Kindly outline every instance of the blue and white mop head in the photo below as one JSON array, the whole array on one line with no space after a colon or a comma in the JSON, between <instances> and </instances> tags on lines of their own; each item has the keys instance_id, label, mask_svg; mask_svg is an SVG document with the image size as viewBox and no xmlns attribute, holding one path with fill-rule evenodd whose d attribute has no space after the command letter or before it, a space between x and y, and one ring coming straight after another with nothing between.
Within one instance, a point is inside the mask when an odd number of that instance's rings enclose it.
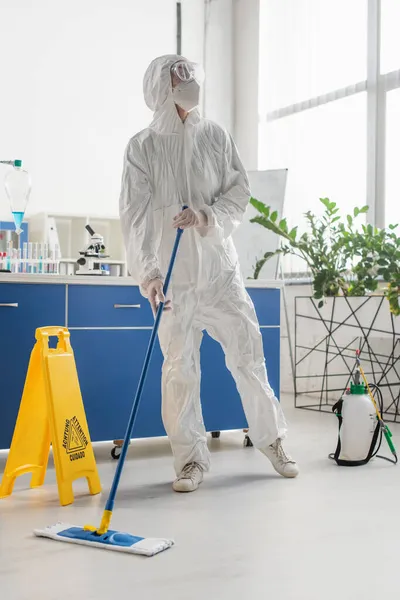
<instances>
[{"instance_id":1,"label":"blue and white mop head","mask_svg":"<svg viewBox=\"0 0 400 600\"><path fill-rule=\"evenodd\" d=\"M34 535L38 537L43 537L59 541L84 545L113 551L122 552L147 556L153 556L169 548L174 544L173 540L157 538L143 538L134 536L130 534L111 530L102 535L98 535L96 532L88 531L83 528L63 523L57 523L56 525L34 530Z\"/></svg>"}]
</instances>

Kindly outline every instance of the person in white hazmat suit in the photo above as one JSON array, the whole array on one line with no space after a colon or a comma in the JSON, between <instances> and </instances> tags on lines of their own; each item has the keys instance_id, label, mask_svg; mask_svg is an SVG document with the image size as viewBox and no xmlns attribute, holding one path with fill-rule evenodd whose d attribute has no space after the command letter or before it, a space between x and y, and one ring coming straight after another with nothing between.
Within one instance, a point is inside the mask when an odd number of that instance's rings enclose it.
<instances>
[{"instance_id":1,"label":"person in white hazmat suit","mask_svg":"<svg viewBox=\"0 0 400 600\"><path fill-rule=\"evenodd\" d=\"M171 255L177 227L184 229L171 281L166 308L160 324L159 339L164 359L162 374L162 418L173 451L176 475L172 488L178 492L190 492L197 489L209 467L210 459L200 405L200 347L204 330L222 345L228 367L234 378L241 397L249 427L249 435L255 447L268 457L278 474L291 478L298 476L298 466L284 451L282 444L287 428L282 409L268 382L261 335L253 304L246 291L231 235L241 222L250 198L249 182L233 140L223 128L200 116L198 109L202 68L178 55L166 55L153 60L145 73L143 85L146 104L155 113L151 125L130 139L125 154L120 201L120 215L130 274L140 283L141 290L156 311L159 302L164 301L163 282Z\"/></svg>"}]
</instances>

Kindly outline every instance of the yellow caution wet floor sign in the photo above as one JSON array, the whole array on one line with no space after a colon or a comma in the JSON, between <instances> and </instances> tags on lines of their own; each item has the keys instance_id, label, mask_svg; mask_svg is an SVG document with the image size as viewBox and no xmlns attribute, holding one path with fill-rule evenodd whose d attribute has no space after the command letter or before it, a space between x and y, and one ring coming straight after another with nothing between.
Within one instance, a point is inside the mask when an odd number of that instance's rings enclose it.
<instances>
[{"instance_id":1,"label":"yellow caution wet floor sign","mask_svg":"<svg viewBox=\"0 0 400 600\"><path fill-rule=\"evenodd\" d=\"M90 438L69 332L66 328L58 327L36 329L36 343L32 351L19 412L4 474L0 487L0 498L9 496L12 492L16 477L26 473L32 473L31 487L41 486L44 482L50 447L52 445L57 482L61 506L71 504L74 499L72 484L74 480L85 477L88 483L90 494L97 494L102 490ZM58 336L57 348L49 348L49 340L50 336Z\"/></svg>"}]
</instances>

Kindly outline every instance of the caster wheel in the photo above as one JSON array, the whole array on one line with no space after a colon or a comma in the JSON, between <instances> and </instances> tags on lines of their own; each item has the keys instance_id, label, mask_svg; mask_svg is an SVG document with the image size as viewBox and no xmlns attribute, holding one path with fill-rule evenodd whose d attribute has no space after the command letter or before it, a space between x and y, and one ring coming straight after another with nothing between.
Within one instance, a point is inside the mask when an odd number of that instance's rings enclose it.
<instances>
[{"instance_id":1,"label":"caster wheel","mask_svg":"<svg viewBox=\"0 0 400 600\"><path fill-rule=\"evenodd\" d=\"M246 435L243 443L244 447L253 447L253 444L251 440L248 435Z\"/></svg>"},{"instance_id":2,"label":"caster wheel","mask_svg":"<svg viewBox=\"0 0 400 600\"><path fill-rule=\"evenodd\" d=\"M217 439L220 438L221 432L219 431L215 431L211 432L211 435L213 439Z\"/></svg>"},{"instance_id":3,"label":"caster wheel","mask_svg":"<svg viewBox=\"0 0 400 600\"><path fill-rule=\"evenodd\" d=\"M113 447L111 451L111 455L114 460L118 460L120 458L121 450L122 450L121 447Z\"/></svg>"}]
</instances>

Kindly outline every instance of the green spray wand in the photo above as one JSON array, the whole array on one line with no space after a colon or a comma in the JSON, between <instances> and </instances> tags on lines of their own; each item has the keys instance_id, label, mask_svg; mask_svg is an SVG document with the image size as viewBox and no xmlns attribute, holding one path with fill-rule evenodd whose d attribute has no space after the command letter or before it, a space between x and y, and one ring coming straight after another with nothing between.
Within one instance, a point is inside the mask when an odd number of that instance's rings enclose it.
<instances>
[{"instance_id":1,"label":"green spray wand","mask_svg":"<svg viewBox=\"0 0 400 600\"><path fill-rule=\"evenodd\" d=\"M372 393L361 364L360 357L360 352L361 351L357 350L356 355L356 361L358 369L363 379L369 396L374 406L376 413L377 418L380 424L381 429L384 436L388 445L390 450L394 457L394 463L397 464L398 459L396 449L393 442L392 438L392 434L387 424L383 420L381 413L378 406Z\"/></svg>"}]
</instances>

